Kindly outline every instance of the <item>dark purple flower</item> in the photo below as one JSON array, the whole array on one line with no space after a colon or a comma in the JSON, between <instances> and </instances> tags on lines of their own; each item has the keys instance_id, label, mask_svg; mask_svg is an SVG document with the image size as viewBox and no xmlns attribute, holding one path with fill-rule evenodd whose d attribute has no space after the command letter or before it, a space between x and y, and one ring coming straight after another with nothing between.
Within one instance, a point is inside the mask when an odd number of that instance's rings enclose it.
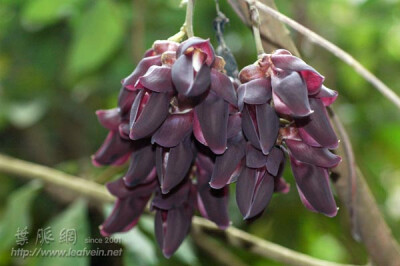
<instances>
[{"instance_id":1,"label":"dark purple flower","mask_svg":"<svg viewBox=\"0 0 400 266\"><path fill-rule=\"evenodd\" d=\"M155 231L156 239L165 257L169 258L178 248L185 238L189 231L196 201L195 194L195 190L189 179L188 179L168 194L166 195L159 191L156 195L152 203L152 209L156 210L155 221Z\"/></svg>"}]
</instances>

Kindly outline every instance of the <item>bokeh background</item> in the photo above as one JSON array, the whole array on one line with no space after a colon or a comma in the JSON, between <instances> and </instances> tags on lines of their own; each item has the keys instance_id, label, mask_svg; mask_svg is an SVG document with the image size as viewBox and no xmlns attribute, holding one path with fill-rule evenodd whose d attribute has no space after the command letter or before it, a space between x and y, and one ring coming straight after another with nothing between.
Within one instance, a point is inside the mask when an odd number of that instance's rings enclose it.
<instances>
[{"instance_id":1,"label":"bokeh background","mask_svg":"<svg viewBox=\"0 0 400 266\"><path fill-rule=\"evenodd\" d=\"M94 168L89 160L108 133L98 123L94 112L98 109L113 108L116 104L121 79L130 74L143 53L155 40L167 38L178 31L184 19L184 9L179 8L179 0L0 0L0 152L26 160L50 166L69 173L102 183L122 175L124 168ZM37 230L51 226L55 240L47 249L83 248L118 249L122 244L90 244L83 241L89 237L99 238L98 227L109 207L78 199L75 195L55 187L46 187L12 176L0 174L0 265L216 265L217 261L190 237L171 260L164 259L154 241L151 216L144 216L136 229L122 236L123 257L39 258L24 259L10 256L10 248L16 248L15 235L19 226L28 225L29 241L25 248L34 250ZM357 161L365 176L384 216L396 238L400 239L400 119L399 111L349 67L329 53L307 41L303 36L292 33L295 42L304 58L325 76L327 86L339 91L340 96L334 107L350 134ZM400 95L400 0L276 0L277 7L283 12L346 50ZM318 258L347 263L367 263L365 248L352 239L346 214L343 208L334 219L307 211L299 200L290 172L286 170L285 177L293 185L288 195L275 195L266 212L257 220L251 223L243 222L237 209L232 203L231 216L234 225L255 235ZM251 32L245 27L225 1L221 1L221 9L231 19L225 33L225 40L235 55L240 67L255 62L256 54ZM215 6L212 0L196 2L194 25L195 35L216 41L213 25ZM210 240L226 252L233 254L238 263L257 265L280 265L241 249L231 248L221 240L210 236ZM77 229L78 241L75 245L67 246L57 243L60 228L73 227Z\"/></svg>"}]
</instances>

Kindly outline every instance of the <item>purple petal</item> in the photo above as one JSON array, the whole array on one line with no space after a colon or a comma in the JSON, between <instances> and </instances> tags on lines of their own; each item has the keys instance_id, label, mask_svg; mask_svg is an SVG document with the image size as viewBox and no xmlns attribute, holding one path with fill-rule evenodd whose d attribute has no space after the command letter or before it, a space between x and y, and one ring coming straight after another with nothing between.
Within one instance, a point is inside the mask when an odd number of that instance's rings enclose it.
<instances>
[{"instance_id":1,"label":"purple petal","mask_svg":"<svg viewBox=\"0 0 400 266\"><path fill-rule=\"evenodd\" d=\"M124 163L129 157L132 149L131 142L127 140L121 138L117 131L110 131L101 147L99 149L92 157L92 162L95 166L110 165L120 165Z\"/></svg>"},{"instance_id":2,"label":"purple petal","mask_svg":"<svg viewBox=\"0 0 400 266\"><path fill-rule=\"evenodd\" d=\"M267 165L267 171L272 175L276 177L277 176L280 169L281 164L283 164L285 159L284 153L283 152L280 148L274 147L269 154L268 157L266 167Z\"/></svg>"},{"instance_id":3,"label":"purple petal","mask_svg":"<svg viewBox=\"0 0 400 266\"><path fill-rule=\"evenodd\" d=\"M178 49L179 43L173 41L165 40L156 40L153 45L153 49L156 54L162 54L167 51L175 51Z\"/></svg>"},{"instance_id":4,"label":"purple petal","mask_svg":"<svg viewBox=\"0 0 400 266\"><path fill-rule=\"evenodd\" d=\"M274 94L274 104L278 96L278 100L285 104L289 108L289 112L282 113L296 117L302 117L310 115L312 113L308 99L307 89L306 85L297 72L285 72L281 71L273 74L271 78L272 87Z\"/></svg>"},{"instance_id":5,"label":"purple petal","mask_svg":"<svg viewBox=\"0 0 400 266\"><path fill-rule=\"evenodd\" d=\"M118 108L112 108L114 109L104 110L97 110L96 113L99 123L105 128L113 131L117 130L119 125L121 121L120 113L120 109Z\"/></svg>"},{"instance_id":6,"label":"purple petal","mask_svg":"<svg viewBox=\"0 0 400 266\"><path fill-rule=\"evenodd\" d=\"M203 93L208 89L211 82L211 71L210 67L205 64L201 65L199 72L197 72L195 76L195 70L193 66L192 58L187 55L181 55L176 61L172 67L171 74L173 83L176 89L179 93L188 97L192 97L197 96Z\"/></svg>"},{"instance_id":7,"label":"purple petal","mask_svg":"<svg viewBox=\"0 0 400 266\"><path fill-rule=\"evenodd\" d=\"M139 84L144 87L152 91L159 92L166 92L173 91L173 87L171 77L171 68L166 66L151 66L145 75L141 76L138 81Z\"/></svg>"},{"instance_id":8,"label":"purple petal","mask_svg":"<svg viewBox=\"0 0 400 266\"><path fill-rule=\"evenodd\" d=\"M331 152L326 148L318 148L307 145L306 143L292 140L286 140L286 144L289 149L291 154L296 160L307 163L326 168L332 168L337 166L341 162L341 157L336 155Z\"/></svg>"},{"instance_id":9,"label":"purple petal","mask_svg":"<svg viewBox=\"0 0 400 266\"><path fill-rule=\"evenodd\" d=\"M162 191L165 195L167 193L184 179L190 168L192 161L193 157L193 153L192 153L190 140L191 139L187 138L177 146L169 149L157 147L156 156L156 161L157 171Z\"/></svg>"},{"instance_id":10,"label":"purple petal","mask_svg":"<svg viewBox=\"0 0 400 266\"><path fill-rule=\"evenodd\" d=\"M328 106L332 104L336 99L338 96L338 92L334 90L332 90L322 85L320 91L313 97L321 99L322 103L323 101L324 106Z\"/></svg>"},{"instance_id":11,"label":"purple petal","mask_svg":"<svg viewBox=\"0 0 400 266\"><path fill-rule=\"evenodd\" d=\"M202 103L195 107L195 112L205 140L209 148L216 154L220 154L224 153L226 149L227 139L227 133L229 110L228 103L221 98L217 96L211 91Z\"/></svg>"},{"instance_id":12,"label":"purple petal","mask_svg":"<svg viewBox=\"0 0 400 266\"><path fill-rule=\"evenodd\" d=\"M123 86L130 90L135 90L135 87L136 83L140 76L143 76L151 66L156 65L161 65L161 55L155 55L157 56L146 57L141 60L138 64L133 72L126 78L122 81Z\"/></svg>"},{"instance_id":13,"label":"purple petal","mask_svg":"<svg viewBox=\"0 0 400 266\"><path fill-rule=\"evenodd\" d=\"M287 183L284 179L285 178L279 177L275 177L274 186L274 192L286 194L290 191L290 184Z\"/></svg>"},{"instance_id":14,"label":"purple petal","mask_svg":"<svg viewBox=\"0 0 400 266\"><path fill-rule=\"evenodd\" d=\"M118 107L120 108L121 112L122 116L123 115L130 112L131 108L132 105L138 92L136 91L127 90L126 88L122 87L118 98Z\"/></svg>"},{"instance_id":15,"label":"purple petal","mask_svg":"<svg viewBox=\"0 0 400 266\"><path fill-rule=\"evenodd\" d=\"M209 183L211 176L211 172L207 171L202 168L198 168L197 171L197 199L199 210L202 216L212 221L221 229L226 229L230 223L228 211L228 186L221 189L216 189L210 188Z\"/></svg>"},{"instance_id":16,"label":"purple petal","mask_svg":"<svg viewBox=\"0 0 400 266\"><path fill-rule=\"evenodd\" d=\"M168 117L157 131L153 134L152 139L152 143L156 143L164 147L172 147L176 146L187 136L192 132L193 120L193 112L187 112L189 113L177 114L172 114L168 116Z\"/></svg>"},{"instance_id":17,"label":"purple petal","mask_svg":"<svg viewBox=\"0 0 400 266\"><path fill-rule=\"evenodd\" d=\"M240 71L238 75L241 82L244 83L248 82L255 79L264 78L265 76L265 74L258 65L256 65L252 64L245 67Z\"/></svg>"},{"instance_id":18,"label":"purple petal","mask_svg":"<svg viewBox=\"0 0 400 266\"><path fill-rule=\"evenodd\" d=\"M167 93L160 93L152 92L147 102L140 113L138 117L133 121L130 134L130 138L134 140L140 139L148 136L154 132L164 121L168 117L168 112L170 97ZM131 115L132 118L132 112Z\"/></svg>"},{"instance_id":19,"label":"purple petal","mask_svg":"<svg viewBox=\"0 0 400 266\"><path fill-rule=\"evenodd\" d=\"M272 196L274 188L274 178L270 175L263 169L251 169L246 167L242 172L238 179L236 187L236 198L239 209L245 219L249 219L261 213L265 209L269 202Z\"/></svg>"},{"instance_id":20,"label":"purple petal","mask_svg":"<svg viewBox=\"0 0 400 266\"><path fill-rule=\"evenodd\" d=\"M229 139L238 135L242 130L242 122L241 113L238 112L230 115L229 116L228 121L227 138Z\"/></svg>"},{"instance_id":21,"label":"purple petal","mask_svg":"<svg viewBox=\"0 0 400 266\"><path fill-rule=\"evenodd\" d=\"M279 131L279 118L274 109L268 104L267 103L260 105L256 105L256 113L260 139L260 145L262 150L264 154L268 154L274 145L277 139Z\"/></svg>"},{"instance_id":22,"label":"purple petal","mask_svg":"<svg viewBox=\"0 0 400 266\"><path fill-rule=\"evenodd\" d=\"M331 191L329 180L328 170L317 166L301 162L296 160L292 157L290 157L292 170L296 181L297 186L313 209L326 215L333 218L337 213L337 207Z\"/></svg>"},{"instance_id":23,"label":"purple petal","mask_svg":"<svg viewBox=\"0 0 400 266\"><path fill-rule=\"evenodd\" d=\"M159 189L157 192L151 204L152 208L155 208L164 210L168 210L179 207L188 202L192 186L191 181L188 177L186 179L173 189L167 194L163 194Z\"/></svg>"},{"instance_id":24,"label":"purple petal","mask_svg":"<svg viewBox=\"0 0 400 266\"><path fill-rule=\"evenodd\" d=\"M157 183L155 179L151 180L150 182L141 184L132 188L126 186L124 181L123 178L121 178L114 181L110 182L106 184L107 190L113 195L120 199L124 199L128 197L146 197L151 194L152 194L155 188Z\"/></svg>"},{"instance_id":25,"label":"purple petal","mask_svg":"<svg viewBox=\"0 0 400 266\"><path fill-rule=\"evenodd\" d=\"M155 219L155 232L157 241L163 253L166 258L170 258L173 254L179 247L189 232L193 212L188 211L183 207L178 208L167 211L157 211Z\"/></svg>"},{"instance_id":26,"label":"purple petal","mask_svg":"<svg viewBox=\"0 0 400 266\"><path fill-rule=\"evenodd\" d=\"M206 62L208 66L212 65L215 59L215 55L214 50L209 40L210 39L203 39L196 37L191 37L180 45L176 53L178 59L181 55L182 55L187 53L189 48L196 48L200 50L206 54L207 55Z\"/></svg>"},{"instance_id":27,"label":"purple petal","mask_svg":"<svg viewBox=\"0 0 400 266\"><path fill-rule=\"evenodd\" d=\"M252 145L258 149L262 149L261 148L259 141L258 134L257 122L255 118L255 113L254 106L249 105L245 105L245 106L242 112L242 124L243 132L246 137L251 143Z\"/></svg>"},{"instance_id":28,"label":"purple petal","mask_svg":"<svg viewBox=\"0 0 400 266\"><path fill-rule=\"evenodd\" d=\"M239 109L242 110L244 103L251 104L265 104L271 99L272 95L271 87L271 83L270 79L264 78L257 78L259 79L252 80L239 86L238 91L238 101Z\"/></svg>"},{"instance_id":29,"label":"purple petal","mask_svg":"<svg viewBox=\"0 0 400 266\"><path fill-rule=\"evenodd\" d=\"M309 118L299 119L296 120L296 124L298 128L299 135L300 135L304 142L311 146L322 147L333 149L337 148L338 144L338 140L329 120L328 115L324 106L321 100L319 99L310 98L310 105L315 112L308 117Z\"/></svg>"},{"instance_id":30,"label":"purple petal","mask_svg":"<svg viewBox=\"0 0 400 266\"><path fill-rule=\"evenodd\" d=\"M265 155L259 150L255 148L254 147L254 146L249 143L248 143L246 147L246 166L250 168L260 168L267 165L267 160L269 156Z\"/></svg>"},{"instance_id":31,"label":"purple petal","mask_svg":"<svg viewBox=\"0 0 400 266\"><path fill-rule=\"evenodd\" d=\"M228 149L221 155L216 155L215 165L212 174L210 185L213 189L218 189L222 188L229 183L229 181L235 178L240 174L241 166L241 162L245 155L245 143L243 139L233 139L228 142Z\"/></svg>"},{"instance_id":32,"label":"purple petal","mask_svg":"<svg viewBox=\"0 0 400 266\"><path fill-rule=\"evenodd\" d=\"M100 231L103 236L108 236L115 233L120 232L125 232L129 230L136 225L138 221L140 216L143 212L150 197L150 194L148 197L138 198L134 197L130 197L126 199L121 200L117 199L112 212L109 216L103 223L100 227Z\"/></svg>"},{"instance_id":33,"label":"purple petal","mask_svg":"<svg viewBox=\"0 0 400 266\"><path fill-rule=\"evenodd\" d=\"M211 69L211 90L212 90L219 96L231 104L235 106L237 106L237 98L235 89L229 77L226 75L220 72L215 69Z\"/></svg>"},{"instance_id":34,"label":"purple petal","mask_svg":"<svg viewBox=\"0 0 400 266\"><path fill-rule=\"evenodd\" d=\"M305 81L308 89L309 94L314 94L318 92L325 78L321 75L313 68L307 64L299 58L291 55L283 54L271 54L271 60L275 67L285 70L295 71L300 73Z\"/></svg>"},{"instance_id":35,"label":"purple petal","mask_svg":"<svg viewBox=\"0 0 400 266\"><path fill-rule=\"evenodd\" d=\"M155 153L153 148L151 145L147 145L133 152L131 156L131 162L128 170L123 179L126 185L127 186L132 187L137 185L141 183L147 179L151 174L155 176L155 171L153 171L155 168Z\"/></svg>"}]
</instances>

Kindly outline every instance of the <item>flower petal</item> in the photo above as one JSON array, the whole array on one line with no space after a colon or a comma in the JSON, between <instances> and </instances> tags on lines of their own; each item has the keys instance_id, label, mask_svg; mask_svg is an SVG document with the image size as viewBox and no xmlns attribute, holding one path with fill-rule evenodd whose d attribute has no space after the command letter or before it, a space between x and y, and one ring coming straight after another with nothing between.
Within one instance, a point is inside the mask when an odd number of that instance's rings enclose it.
<instances>
[{"instance_id":1,"label":"flower petal","mask_svg":"<svg viewBox=\"0 0 400 266\"><path fill-rule=\"evenodd\" d=\"M274 178L266 172L263 168L259 169L252 169L245 167L242 172L238 179L236 187L236 198L239 209L245 219L249 219L261 213L265 209L269 202L272 196L274 189Z\"/></svg>"},{"instance_id":2,"label":"flower petal","mask_svg":"<svg viewBox=\"0 0 400 266\"><path fill-rule=\"evenodd\" d=\"M185 54L189 51L187 50L193 50L191 49L196 48L198 49L207 55L206 62L208 66L212 65L215 59L215 53L213 48L209 40L210 39L203 39L196 37L192 37L182 43L178 48L177 53L176 51L177 58L184 54Z\"/></svg>"},{"instance_id":3,"label":"flower petal","mask_svg":"<svg viewBox=\"0 0 400 266\"><path fill-rule=\"evenodd\" d=\"M139 116L132 124L130 134L130 138L134 140L140 139L148 136L154 132L164 121L168 117L168 112L170 97L167 93L160 93L152 92L148 101L143 108Z\"/></svg>"},{"instance_id":4,"label":"flower petal","mask_svg":"<svg viewBox=\"0 0 400 266\"><path fill-rule=\"evenodd\" d=\"M215 189L219 189L230 183L228 182L236 177L240 174L241 166L241 162L245 155L245 143L243 138L238 139L234 138L228 142L228 149L221 155L216 155L215 165L211 177L210 186Z\"/></svg>"},{"instance_id":5,"label":"flower petal","mask_svg":"<svg viewBox=\"0 0 400 266\"><path fill-rule=\"evenodd\" d=\"M279 97L279 100L283 103L289 108L289 112L283 113L289 115L296 117L302 117L310 115L312 113L309 102L308 97L307 89L306 85L297 72L282 72L277 72L272 75L271 80L272 88L275 95ZM274 104L276 98L274 96Z\"/></svg>"},{"instance_id":6,"label":"flower petal","mask_svg":"<svg viewBox=\"0 0 400 266\"><path fill-rule=\"evenodd\" d=\"M215 69L211 69L211 90L212 90L219 96L231 104L235 106L237 106L237 97L235 89L233 85L233 84L228 76L220 72Z\"/></svg>"},{"instance_id":7,"label":"flower petal","mask_svg":"<svg viewBox=\"0 0 400 266\"><path fill-rule=\"evenodd\" d=\"M261 69L258 65L256 65L252 64L245 67L239 72L239 78L241 82L241 83L245 83L255 79L264 78L265 76L264 72Z\"/></svg>"},{"instance_id":8,"label":"flower petal","mask_svg":"<svg viewBox=\"0 0 400 266\"><path fill-rule=\"evenodd\" d=\"M247 106L246 104L242 112L242 124L243 132L246 137L251 143L256 148L261 150L261 147L259 142L257 125L255 125L256 121L253 120L252 116L254 117L255 115L253 110L248 110L252 108L252 106ZM253 113L251 115L250 111L251 112Z\"/></svg>"},{"instance_id":9,"label":"flower petal","mask_svg":"<svg viewBox=\"0 0 400 266\"><path fill-rule=\"evenodd\" d=\"M150 67L146 73L138 79L138 83L142 86L152 91L159 92L168 92L173 91L173 88L171 74L171 68L166 66L157 66L155 65Z\"/></svg>"},{"instance_id":10,"label":"flower petal","mask_svg":"<svg viewBox=\"0 0 400 266\"><path fill-rule=\"evenodd\" d=\"M132 148L131 141L126 140L120 137L118 131L110 131L106 138L104 142L96 153L92 157L92 162L95 166L108 165L120 165L124 163L129 158Z\"/></svg>"},{"instance_id":11,"label":"flower petal","mask_svg":"<svg viewBox=\"0 0 400 266\"><path fill-rule=\"evenodd\" d=\"M256 114L257 122L259 130L260 142L261 149L266 156L275 144L278 136L279 130L279 118L275 111L273 107L272 107L267 103L260 105L256 105Z\"/></svg>"},{"instance_id":12,"label":"flower petal","mask_svg":"<svg viewBox=\"0 0 400 266\"><path fill-rule=\"evenodd\" d=\"M122 81L123 86L129 90L135 90L135 87L136 83L140 76L143 76L152 65L161 65L161 55L155 55L157 56L146 57L141 60L138 64L133 72L126 78Z\"/></svg>"},{"instance_id":13,"label":"flower petal","mask_svg":"<svg viewBox=\"0 0 400 266\"><path fill-rule=\"evenodd\" d=\"M267 170L271 175L275 176L275 177L279 175L279 171L281 167L282 164L284 164L285 158L283 151L280 148L274 147L269 153L266 165L267 166Z\"/></svg>"},{"instance_id":14,"label":"flower petal","mask_svg":"<svg viewBox=\"0 0 400 266\"><path fill-rule=\"evenodd\" d=\"M341 157L336 155L331 152L326 148L318 148L310 146L303 142L291 140L289 139L285 141L288 148L291 154L296 160L307 163L326 168L332 168L338 165L341 161Z\"/></svg>"},{"instance_id":15,"label":"flower petal","mask_svg":"<svg viewBox=\"0 0 400 266\"><path fill-rule=\"evenodd\" d=\"M169 149L157 147L156 156L156 160L157 172L160 184L162 191L165 195L167 193L184 179L190 168L192 161L193 157L193 153L191 149L191 144L190 139L188 136L185 140L175 147Z\"/></svg>"},{"instance_id":16,"label":"flower petal","mask_svg":"<svg viewBox=\"0 0 400 266\"><path fill-rule=\"evenodd\" d=\"M118 106L120 109L121 115L124 115L130 112L131 108L132 105L138 92L139 91L132 91L122 87L119 94L118 101Z\"/></svg>"},{"instance_id":17,"label":"flower petal","mask_svg":"<svg viewBox=\"0 0 400 266\"><path fill-rule=\"evenodd\" d=\"M240 110L242 110L244 103L251 104L262 104L266 103L270 100L272 96L271 83L270 79L264 78L257 78L259 79L252 80L239 86L238 91L238 105Z\"/></svg>"},{"instance_id":18,"label":"flower petal","mask_svg":"<svg viewBox=\"0 0 400 266\"><path fill-rule=\"evenodd\" d=\"M334 90L332 90L322 85L320 91L313 97L321 99L322 103L323 101L324 106L328 106L332 104L336 99L338 96L338 92Z\"/></svg>"},{"instance_id":19,"label":"flower petal","mask_svg":"<svg viewBox=\"0 0 400 266\"><path fill-rule=\"evenodd\" d=\"M228 119L229 113L228 103L210 91L207 97L202 103L195 107L196 116L199 122L204 138L207 143L208 147L216 154L220 154L224 153L226 149L227 139L227 135Z\"/></svg>"},{"instance_id":20,"label":"flower petal","mask_svg":"<svg viewBox=\"0 0 400 266\"><path fill-rule=\"evenodd\" d=\"M168 116L168 117L157 131L153 134L151 142L156 143L164 147L173 147L177 145L187 136L192 132L193 122L193 112L187 112L189 113L177 114L172 114Z\"/></svg>"},{"instance_id":21,"label":"flower petal","mask_svg":"<svg viewBox=\"0 0 400 266\"><path fill-rule=\"evenodd\" d=\"M307 201L312 207L313 209L326 215L333 218L337 213L337 207L331 191L328 172L326 169L313 165L301 162L296 160L292 157L290 157L291 165L294 176L298 187L304 196Z\"/></svg>"},{"instance_id":22,"label":"flower petal","mask_svg":"<svg viewBox=\"0 0 400 266\"><path fill-rule=\"evenodd\" d=\"M105 128L111 130L117 130L119 125L121 121L120 113L120 109L118 108L112 108L114 109L102 110L97 110L96 113L99 123Z\"/></svg>"},{"instance_id":23,"label":"flower petal","mask_svg":"<svg viewBox=\"0 0 400 266\"><path fill-rule=\"evenodd\" d=\"M314 94L318 92L325 78L320 74L313 68L304 62L304 61L297 57L290 55L279 53L281 54L271 54L271 60L275 67L285 70L295 71L301 73L302 76L306 83L309 94Z\"/></svg>"},{"instance_id":24,"label":"flower petal","mask_svg":"<svg viewBox=\"0 0 400 266\"><path fill-rule=\"evenodd\" d=\"M142 147L138 150L134 151L131 156L131 162L128 170L123 179L126 186L133 187L141 183L146 180L151 173L155 176L155 172L153 171L155 168L155 153L153 148L150 144L146 146Z\"/></svg>"},{"instance_id":25,"label":"flower petal","mask_svg":"<svg viewBox=\"0 0 400 266\"><path fill-rule=\"evenodd\" d=\"M268 156L263 154L261 151L255 148L254 147L254 146L249 143L248 143L246 147L246 166L250 168L260 168L266 166L267 162Z\"/></svg>"},{"instance_id":26,"label":"flower petal","mask_svg":"<svg viewBox=\"0 0 400 266\"><path fill-rule=\"evenodd\" d=\"M338 147L338 140L329 120L328 115L324 106L320 99L309 98L311 107L315 111L308 118L300 119L295 119L299 134L305 143L311 146L323 147L331 149L334 149Z\"/></svg>"},{"instance_id":27,"label":"flower petal","mask_svg":"<svg viewBox=\"0 0 400 266\"><path fill-rule=\"evenodd\" d=\"M236 113L229 115L228 121L227 138L229 139L238 135L239 134L241 134L242 128L242 122L241 113L237 112Z\"/></svg>"},{"instance_id":28,"label":"flower petal","mask_svg":"<svg viewBox=\"0 0 400 266\"><path fill-rule=\"evenodd\" d=\"M199 210L202 216L212 221L221 229L226 229L230 223L228 211L228 186L221 189L216 189L210 188L209 183L211 176L211 172L207 171L203 168L197 168L197 201L199 206Z\"/></svg>"},{"instance_id":29,"label":"flower petal","mask_svg":"<svg viewBox=\"0 0 400 266\"><path fill-rule=\"evenodd\" d=\"M187 210L183 207L178 208L165 211L158 210L156 214L155 221L155 233L157 241L163 254L166 258L170 258L179 247L189 232L192 217L194 213Z\"/></svg>"}]
</instances>

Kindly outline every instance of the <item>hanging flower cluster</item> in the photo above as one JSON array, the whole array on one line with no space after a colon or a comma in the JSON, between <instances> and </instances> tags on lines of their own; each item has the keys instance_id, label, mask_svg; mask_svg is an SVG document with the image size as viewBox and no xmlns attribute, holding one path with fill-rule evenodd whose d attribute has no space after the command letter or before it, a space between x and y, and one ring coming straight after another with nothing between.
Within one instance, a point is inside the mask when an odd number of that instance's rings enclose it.
<instances>
[{"instance_id":1,"label":"hanging flower cluster","mask_svg":"<svg viewBox=\"0 0 400 266\"><path fill-rule=\"evenodd\" d=\"M236 181L236 198L238 207L246 220L261 214L268 204L274 192L288 193L289 186L282 177L285 164L285 152L289 154L291 165L301 199L306 207L332 217L338 212L329 185L328 170L340 163L340 158L328 150L336 148L338 141L328 119L325 107L336 99L337 93L323 86L323 77L311 67L285 50L279 50L270 55L264 55L255 64L245 67L239 74L239 80L228 77L225 73L223 59L215 55L214 50L208 40L193 37L180 44L172 41L156 41L152 49L148 50L131 75L123 80L117 108L97 111L99 122L110 131L106 140L93 157L94 165L121 165L130 159L130 165L124 177L107 184L107 188L117 199L113 211L101 227L101 234L106 235L126 231L135 226L151 197L151 210L155 212L155 232L157 241L165 256L170 257L180 245L189 231L192 217L196 211L222 229L227 228L230 223L228 212L228 184Z\"/></svg>"}]
</instances>

